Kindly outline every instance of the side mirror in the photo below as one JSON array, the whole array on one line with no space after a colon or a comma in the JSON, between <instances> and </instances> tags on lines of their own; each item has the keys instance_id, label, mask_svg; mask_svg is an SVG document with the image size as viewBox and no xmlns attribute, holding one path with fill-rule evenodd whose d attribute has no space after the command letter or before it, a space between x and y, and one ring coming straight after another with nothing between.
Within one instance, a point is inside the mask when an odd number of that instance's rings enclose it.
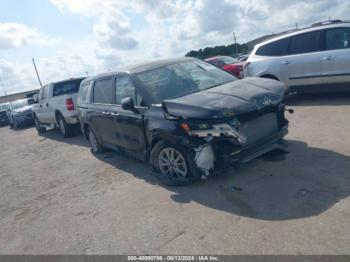
<instances>
[{"instance_id":1,"label":"side mirror","mask_svg":"<svg viewBox=\"0 0 350 262\"><path fill-rule=\"evenodd\" d=\"M128 97L123 99L122 98L121 105L122 109L127 110L129 110L134 111L135 109L134 100L132 98Z\"/></svg>"},{"instance_id":2,"label":"side mirror","mask_svg":"<svg viewBox=\"0 0 350 262\"><path fill-rule=\"evenodd\" d=\"M33 102L36 103L38 103L38 94L37 94L33 95L32 99L33 97Z\"/></svg>"}]
</instances>

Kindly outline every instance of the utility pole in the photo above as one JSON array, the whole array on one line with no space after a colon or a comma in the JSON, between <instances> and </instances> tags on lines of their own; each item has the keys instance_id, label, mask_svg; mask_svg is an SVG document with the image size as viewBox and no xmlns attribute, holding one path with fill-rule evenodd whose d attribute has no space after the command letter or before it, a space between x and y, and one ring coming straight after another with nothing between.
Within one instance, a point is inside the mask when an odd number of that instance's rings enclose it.
<instances>
[{"instance_id":1,"label":"utility pole","mask_svg":"<svg viewBox=\"0 0 350 262\"><path fill-rule=\"evenodd\" d=\"M34 58L32 58L32 60L36 74L40 85L42 88L42 83L39 76L36 66Z\"/></svg>"},{"instance_id":2,"label":"utility pole","mask_svg":"<svg viewBox=\"0 0 350 262\"><path fill-rule=\"evenodd\" d=\"M238 49L237 45L235 32L233 32L234 43L235 45L235 51L237 55L238 53Z\"/></svg>"}]
</instances>

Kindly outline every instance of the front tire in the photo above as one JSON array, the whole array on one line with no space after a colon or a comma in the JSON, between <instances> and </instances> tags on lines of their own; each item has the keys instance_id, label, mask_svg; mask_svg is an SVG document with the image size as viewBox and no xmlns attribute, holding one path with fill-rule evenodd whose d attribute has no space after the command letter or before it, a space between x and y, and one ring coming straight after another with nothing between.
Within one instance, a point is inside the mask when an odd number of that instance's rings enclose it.
<instances>
[{"instance_id":1,"label":"front tire","mask_svg":"<svg viewBox=\"0 0 350 262\"><path fill-rule=\"evenodd\" d=\"M177 186L189 184L194 182L199 179L200 173L193 160L194 158L194 153L192 153L188 150L184 148L179 147L168 142L162 140L157 143L153 148L151 152L150 159L150 164L152 168L156 171L156 175L161 182L166 185L173 186Z\"/></svg>"},{"instance_id":2,"label":"front tire","mask_svg":"<svg viewBox=\"0 0 350 262\"><path fill-rule=\"evenodd\" d=\"M71 137L73 132L72 127L68 124L67 124L65 120L61 114L58 114L57 118L57 122L59 130L63 138L67 138Z\"/></svg>"}]
</instances>

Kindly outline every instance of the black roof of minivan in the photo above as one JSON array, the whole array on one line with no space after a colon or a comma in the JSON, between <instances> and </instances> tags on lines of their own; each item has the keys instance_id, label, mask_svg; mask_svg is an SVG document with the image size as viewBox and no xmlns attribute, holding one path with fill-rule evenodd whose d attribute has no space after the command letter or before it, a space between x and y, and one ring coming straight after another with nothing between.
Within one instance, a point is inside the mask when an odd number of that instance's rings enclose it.
<instances>
[{"instance_id":1,"label":"black roof of minivan","mask_svg":"<svg viewBox=\"0 0 350 262\"><path fill-rule=\"evenodd\" d=\"M115 71L108 72L89 77L83 81L89 81L104 77L110 76L123 73L129 74L133 74L151 70L161 67L169 65L187 61L195 60L197 58L185 57L180 57L182 58L177 58L165 59L157 60L150 62L134 65L127 66Z\"/></svg>"}]
</instances>

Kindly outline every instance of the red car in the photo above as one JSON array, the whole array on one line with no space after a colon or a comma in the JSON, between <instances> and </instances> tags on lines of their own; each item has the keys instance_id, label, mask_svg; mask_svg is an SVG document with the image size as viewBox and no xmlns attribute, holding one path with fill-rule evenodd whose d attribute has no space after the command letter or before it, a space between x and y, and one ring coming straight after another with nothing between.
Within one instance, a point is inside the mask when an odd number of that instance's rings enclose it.
<instances>
[{"instance_id":1,"label":"red car","mask_svg":"<svg viewBox=\"0 0 350 262\"><path fill-rule=\"evenodd\" d=\"M214 56L216 57L212 57L205 59L205 61L216 66L221 68L226 71L229 72L235 76L239 78L243 78L243 69L244 61L243 63L238 60L228 56Z\"/></svg>"}]
</instances>

